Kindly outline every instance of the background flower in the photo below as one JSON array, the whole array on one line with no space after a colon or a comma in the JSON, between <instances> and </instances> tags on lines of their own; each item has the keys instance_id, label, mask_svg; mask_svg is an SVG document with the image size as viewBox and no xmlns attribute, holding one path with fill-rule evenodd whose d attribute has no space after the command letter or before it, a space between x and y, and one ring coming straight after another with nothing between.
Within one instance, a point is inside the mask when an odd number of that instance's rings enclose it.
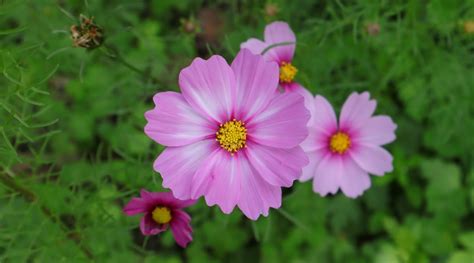
<instances>
[{"instance_id":1,"label":"background flower","mask_svg":"<svg viewBox=\"0 0 474 263\"><path fill-rule=\"evenodd\" d=\"M365 92L361 94L352 93L342 107L339 122L337 120L333 108L323 96L316 96L309 107L312 114L311 120L308 124L309 135L301 145L308 155L310 162L303 170L303 174L300 180L304 181L313 178L313 190L324 196L330 193L335 194L340 188L346 196L354 198L360 195L372 185L368 173L380 176L393 170L391 154L380 146L392 142L395 138L395 132L396 126L389 116L372 116L376 107L376 102L369 99L369 93Z\"/></svg>"},{"instance_id":2,"label":"background flower","mask_svg":"<svg viewBox=\"0 0 474 263\"><path fill-rule=\"evenodd\" d=\"M191 217L185 212L182 209L194 204L196 200L185 200L185 201L177 199L169 192L149 192L143 189L140 192L140 198L133 198L123 209L124 213L130 216L138 214L143 214L140 223L140 228L143 235L156 235L166 230L170 227L174 237L178 245L185 248L192 239L192 228L190 224Z\"/></svg>"},{"instance_id":3,"label":"background flower","mask_svg":"<svg viewBox=\"0 0 474 263\"><path fill-rule=\"evenodd\" d=\"M255 54L261 54L264 52L263 56L269 61L277 62L280 68L280 78L279 85L286 91L294 91L303 88L300 84L294 81L296 75L298 70L292 63L295 51L296 43L296 38L294 33L286 22L277 21L265 26L264 41L252 37L240 45L241 49L248 49Z\"/></svg>"},{"instance_id":4,"label":"background flower","mask_svg":"<svg viewBox=\"0 0 474 263\"><path fill-rule=\"evenodd\" d=\"M270 207L281 207L281 186L288 187L301 175L302 168L308 161L299 145L307 135L306 125L309 115L304 105L304 98L297 93L275 94L278 81L278 68L276 63L266 61L259 55L255 55L245 49L239 52L230 67L221 56L212 56L209 60L195 59L191 65L181 71L179 79L182 94L171 92L158 93L154 98L156 107L145 114L148 123L145 128L146 134L159 143L169 147L155 160L154 168L163 176L163 186L171 189L178 199L194 199L204 196L208 205L217 204L224 213L231 213L236 204L247 217L256 220L260 214L267 215Z\"/></svg>"}]
</instances>

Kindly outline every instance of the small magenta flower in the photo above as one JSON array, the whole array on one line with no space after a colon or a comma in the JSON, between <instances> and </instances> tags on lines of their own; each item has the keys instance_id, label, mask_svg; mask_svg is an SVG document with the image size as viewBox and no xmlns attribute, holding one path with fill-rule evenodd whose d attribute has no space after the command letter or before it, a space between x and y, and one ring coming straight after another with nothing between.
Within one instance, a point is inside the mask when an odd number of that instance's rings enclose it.
<instances>
[{"instance_id":1,"label":"small magenta flower","mask_svg":"<svg viewBox=\"0 0 474 263\"><path fill-rule=\"evenodd\" d=\"M333 108L326 99L321 96L313 97L308 93L305 101L313 101L307 105L312 115L308 123L309 135L301 145L309 157L310 163L303 170L303 174L299 181L306 181L313 177L313 190L324 197L329 193L335 194L340 187L345 196L354 198L360 195L371 186L371 182L368 173L380 176L393 170L391 154L380 146L394 141L396 137L394 132L397 127L389 116L372 116L376 107L376 101L370 100L368 91L361 94L352 93L343 106L338 124Z\"/></svg>"},{"instance_id":2,"label":"small magenta flower","mask_svg":"<svg viewBox=\"0 0 474 263\"><path fill-rule=\"evenodd\" d=\"M170 227L177 244L182 247L186 247L188 243L192 241L192 229L190 223L191 217L181 209L195 204L195 200L188 200L184 201L177 199L169 192L149 192L143 189L140 192L141 198L133 198L123 209L124 213L130 216L138 214L144 214L140 223L140 228L143 235L156 235L166 230Z\"/></svg>"},{"instance_id":3,"label":"small magenta flower","mask_svg":"<svg viewBox=\"0 0 474 263\"><path fill-rule=\"evenodd\" d=\"M275 93L278 83L278 65L244 49L239 52L230 66L221 56L213 56L207 60L196 58L190 66L182 70L179 76L179 83L182 93L164 92L155 95L154 100L156 107L144 114L148 122L144 132L155 141L168 147L161 154L154 163L154 169L160 173L163 179L163 186L172 190L174 195L180 199L196 199L203 195L209 206L217 204L224 213L231 213L235 206L239 207L246 216L254 220L262 214L266 216L270 207L277 208L281 205L281 187L290 187L294 181L301 176L302 169L309 161L299 145L308 135L306 124L310 116L304 105L304 97L297 93Z\"/></svg>"},{"instance_id":4,"label":"small magenta flower","mask_svg":"<svg viewBox=\"0 0 474 263\"><path fill-rule=\"evenodd\" d=\"M301 89L302 87L299 83L295 82L294 79L298 71L296 67L292 63L294 55L296 43L296 38L294 33L286 22L276 21L266 26L264 33L264 42L258 39L252 38L241 44L241 49L248 49L255 54L260 54L264 52L263 56L269 61L277 62L279 66L279 85L286 91L293 91Z\"/></svg>"}]
</instances>

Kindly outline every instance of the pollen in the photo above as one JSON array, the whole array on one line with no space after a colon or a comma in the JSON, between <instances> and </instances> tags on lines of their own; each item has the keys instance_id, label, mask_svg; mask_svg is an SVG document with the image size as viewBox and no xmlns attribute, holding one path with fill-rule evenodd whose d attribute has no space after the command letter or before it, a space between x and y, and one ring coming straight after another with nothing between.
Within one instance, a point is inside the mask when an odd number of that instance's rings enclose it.
<instances>
[{"instance_id":1,"label":"pollen","mask_svg":"<svg viewBox=\"0 0 474 263\"><path fill-rule=\"evenodd\" d=\"M283 62L280 67L280 71L279 78L281 83L291 83L296 75L298 70L291 63Z\"/></svg>"},{"instance_id":2,"label":"pollen","mask_svg":"<svg viewBox=\"0 0 474 263\"><path fill-rule=\"evenodd\" d=\"M331 136L330 141L330 150L334 153L343 154L350 148L351 144L350 138L346 133L342 132L338 132Z\"/></svg>"},{"instance_id":3,"label":"pollen","mask_svg":"<svg viewBox=\"0 0 474 263\"><path fill-rule=\"evenodd\" d=\"M242 121L238 121L235 119L232 120L220 125L219 129L216 133L216 141L218 141L221 147L231 153L232 155L239 150L246 147L247 131L245 125Z\"/></svg>"},{"instance_id":4,"label":"pollen","mask_svg":"<svg viewBox=\"0 0 474 263\"><path fill-rule=\"evenodd\" d=\"M170 222L172 218L170 209L168 207L164 207L158 206L152 212L152 218L156 223L161 224L166 224Z\"/></svg>"}]
</instances>

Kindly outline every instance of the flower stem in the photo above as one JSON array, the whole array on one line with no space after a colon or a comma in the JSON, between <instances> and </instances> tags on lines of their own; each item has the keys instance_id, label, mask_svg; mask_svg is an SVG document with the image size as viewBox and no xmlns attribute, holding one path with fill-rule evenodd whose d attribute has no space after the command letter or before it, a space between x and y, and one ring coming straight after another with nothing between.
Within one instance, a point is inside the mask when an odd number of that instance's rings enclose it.
<instances>
[{"instance_id":1,"label":"flower stem","mask_svg":"<svg viewBox=\"0 0 474 263\"><path fill-rule=\"evenodd\" d=\"M277 43L270 45L264 49L261 53L261 55L263 55L271 49L279 46L292 45L297 43L294 42L279 42L281 43Z\"/></svg>"},{"instance_id":2,"label":"flower stem","mask_svg":"<svg viewBox=\"0 0 474 263\"><path fill-rule=\"evenodd\" d=\"M274 209L284 217L295 225L301 228L302 230L307 232L310 231L309 227L308 227L299 220L281 208L279 209Z\"/></svg>"},{"instance_id":3,"label":"flower stem","mask_svg":"<svg viewBox=\"0 0 474 263\"><path fill-rule=\"evenodd\" d=\"M154 82L158 82L158 79L155 78L146 73L145 71L133 65L126 60L125 59L115 48L109 46L104 45L98 49L103 52L107 57L113 60L118 62L129 69L142 76L146 79L150 79Z\"/></svg>"},{"instance_id":4,"label":"flower stem","mask_svg":"<svg viewBox=\"0 0 474 263\"><path fill-rule=\"evenodd\" d=\"M36 195L32 192L26 188L20 185L10 176L5 173L1 173L0 176L0 180L4 185L13 190L14 190L20 194L27 200L31 202L35 202L37 199Z\"/></svg>"}]
</instances>

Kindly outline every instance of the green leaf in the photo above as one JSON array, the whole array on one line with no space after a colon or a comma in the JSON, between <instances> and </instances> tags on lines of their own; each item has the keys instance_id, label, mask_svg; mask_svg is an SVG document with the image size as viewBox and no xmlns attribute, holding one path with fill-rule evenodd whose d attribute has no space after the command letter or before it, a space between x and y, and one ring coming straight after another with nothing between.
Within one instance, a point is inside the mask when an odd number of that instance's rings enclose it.
<instances>
[{"instance_id":1,"label":"green leaf","mask_svg":"<svg viewBox=\"0 0 474 263\"><path fill-rule=\"evenodd\" d=\"M474 253L474 231L470 231L472 232L462 233L459 237L459 239L462 245L470 251Z\"/></svg>"},{"instance_id":2,"label":"green leaf","mask_svg":"<svg viewBox=\"0 0 474 263\"><path fill-rule=\"evenodd\" d=\"M428 186L425 193L428 204L428 211L447 218L453 217L457 218L465 214L467 211L465 196L465 192L461 188L461 175L460 169L456 165L437 160L426 160L421 164L422 174L428 181Z\"/></svg>"}]
</instances>

